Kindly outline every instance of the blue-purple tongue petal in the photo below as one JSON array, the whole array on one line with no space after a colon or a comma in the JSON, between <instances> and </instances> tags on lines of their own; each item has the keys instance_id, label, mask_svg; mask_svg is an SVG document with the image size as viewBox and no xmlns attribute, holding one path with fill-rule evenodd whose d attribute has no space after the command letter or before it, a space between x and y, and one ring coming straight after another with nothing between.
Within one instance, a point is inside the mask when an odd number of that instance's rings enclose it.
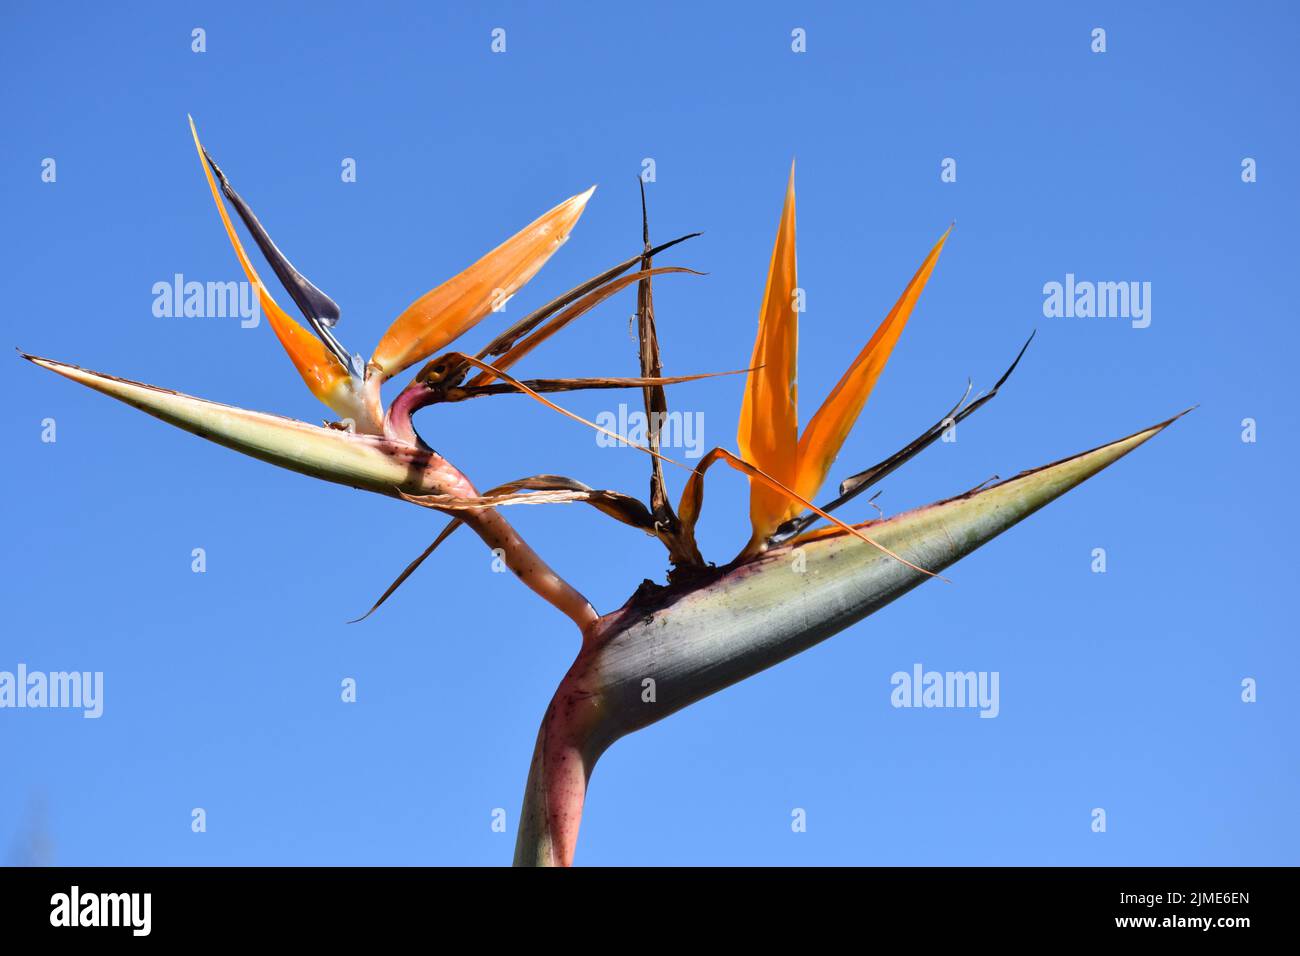
<instances>
[{"instance_id":1,"label":"blue-purple tongue petal","mask_svg":"<svg viewBox=\"0 0 1300 956\"><path fill-rule=\"evenodd\" d=\"M218 180L224 194L234 207L245 226L284 287L317 334L346 367L355 372L353 358L329 330L337 324L341 316L341 310L336 303L296 269L277 247L248 204L233 188L225 175L205 147L204 156Z\"/></svg>"}]
</instances>

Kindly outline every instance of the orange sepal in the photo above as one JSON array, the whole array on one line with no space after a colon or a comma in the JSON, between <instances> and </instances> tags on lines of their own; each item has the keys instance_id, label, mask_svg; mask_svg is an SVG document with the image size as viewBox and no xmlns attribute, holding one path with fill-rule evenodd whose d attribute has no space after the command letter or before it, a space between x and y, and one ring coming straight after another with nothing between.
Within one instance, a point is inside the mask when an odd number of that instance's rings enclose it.
<instances>
[{"instance_id":1,"label":"orange sepal","mask_svg":"<svg viewBox=\"0 0 1300 956\"><path fill-rule=\"evenodd\" d=\"M792 164L784 204L770 262L748 379L742 404L737 439L740 456L787 487L793 487L796 478L798 426L796 377L798 318L794 297L797 286L794 169ZM751 476L750 489L750 513L754 541L765 540L784 520L798 513L798 505L785 495Z\"/></svg>"},{"instance_id":2,"label":"orange sepal","mask_svg":"<svg viewBox=\"0 0 1300 956\"><path fill-rule=\"evenodd\" d=\"M466 332L522 287L566 240L594 190L595 186L559 204L460 273L419 298L394 321L378 344L371 360L372 373L386 379L433 354Z\"/></svg>"},{"instance_id":3,"label":"orange sepal","mask_svg":"<svg viewBox=\"0 0 1300 956\"><path fill-rule=\"evenodd\" d=\"M194 122L190 117L190 127L205 175L229 239L245 274L257 293L262 310L266 315L274 333L311 392L326 405L346 415L349 409L343 402L345 394L350 393L350 376L343 366L318 338L283 311L269 294L248 257L236 232L205 156Z\"/></svg>"},{"instance_id":4,"label":"orange sepal","mask_svg":"<svg viewBox=\"0 0 1300 956\"><path fill-rule=\"evenodd\" d=\"M798 444L796 481L793 486L802 498L812 498L817 494L846 437L859 416L906 324L951 231L951 226L933 247L891 310L808 424Z\"/></svg>"}]
</instances>

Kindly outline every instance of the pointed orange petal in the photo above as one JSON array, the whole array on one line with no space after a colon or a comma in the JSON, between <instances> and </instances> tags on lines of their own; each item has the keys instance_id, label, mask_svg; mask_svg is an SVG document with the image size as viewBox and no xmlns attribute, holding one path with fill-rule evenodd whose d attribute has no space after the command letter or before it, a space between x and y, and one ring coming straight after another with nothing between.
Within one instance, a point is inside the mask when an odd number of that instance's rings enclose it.
<instances>
[{"instance_id":1,"label":"pointed orange petal","mask_svg":"<svg viewBox=\"0 0 1300 956\"><path fill-rule=\"evenodd\" d=\"M787 486L793 486L796 478L798 424L796 375L798 319L794 297L797 288L794 171L793 162L782 213L773 249L748 379L743 400L737 438L740 456ZM750 512L754 540L764 540L783 521L798 511L796 503L750 476Z\"/></svg>"},{"instance_id":2,"label":"pointed orange petal","mask_svg":"<svg viewBox=\"0 0 1300 956\"><path fill-rule=\"evenodd\" d=\"M230 218L212 172L205 157L194 122L190 117L190 127L202 166L227 234L246 277L257 293L261 307L278 339L311 392L326 405L346 416L349 406L345 400L350 393L350 377L347 371L318 338L285 313L272 298L260 279L245 251Z\"/></svg>"},{"instance_id":3,"label":"pointed orange petal","mask_svg":"<svg viewBox=\"0 0 1300 956\"><path fill-rule=\"evenodd\" d=\"M794 487L803 498L812 498L817 494L846 437L860 414L904 327L934 267L951 230L950 226L934 246L893 307L807 426L798 444L798 476Z\"/></svg>"},{"instance_id":4,"label":"pointed orange petal","mask_svg":"<svg viewBox=\"0 0 1300 956\"><path fill-rule=\"evenodd\" d=\"M491 312L494 306L511 296L529 280L567 239L594 190L594 187L561 203L484 256L465 270L419 298L394 321L377 346L371 361L381 378L390 378L409 366L426 358L466 332Z\"/></svg>"}]
</instances>

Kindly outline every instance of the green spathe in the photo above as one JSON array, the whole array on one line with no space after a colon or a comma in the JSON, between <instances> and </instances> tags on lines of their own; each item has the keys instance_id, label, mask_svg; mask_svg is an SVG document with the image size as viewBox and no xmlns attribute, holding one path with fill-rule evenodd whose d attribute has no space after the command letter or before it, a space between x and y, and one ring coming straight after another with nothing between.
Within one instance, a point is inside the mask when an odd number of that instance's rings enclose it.
<instances>
[{"instance_id":1,"label":"green spathe","mask_svg":"<svg viewBox=\"0 0 1300 956\"><path fill-rule=\"evenodd\" d=\"M624 607L602 618L593 641L586 645L558 689L541 727L526 789L515 859L519 865L553 865L570 863L585 783L602 752L618 739L798 653L856 623L929 578L852 535L840 534L778 548L727 571L706 585L691 589L639 592ZM865 529L876 542L925 569L941 571L1158 434L1172 419L1119 440L1023 474L994 486L872 523ZM653 699L646 699L646 680L652 681Z\"/></svg>"}]
</instances>

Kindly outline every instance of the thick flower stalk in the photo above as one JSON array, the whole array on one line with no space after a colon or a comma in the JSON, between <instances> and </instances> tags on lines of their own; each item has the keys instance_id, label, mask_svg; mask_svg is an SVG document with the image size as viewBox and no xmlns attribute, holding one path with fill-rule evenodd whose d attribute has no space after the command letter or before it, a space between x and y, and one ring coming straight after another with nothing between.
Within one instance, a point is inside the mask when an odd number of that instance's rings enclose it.
<instances>
[{"instance_id":1,"label":"thick flower stalk","mask_svg":"<svg viewBox=\"0 0 1300 956\"><path fill-rule=\"evenodd\" d=\"M832 501L813 504L850 430L863 409L935 268L948 234L941 236L868 341L801 432L795 388L798 308L793 167L780 217L741 405L736 451L714 448L691 470L662 454L656 425L667 406L665 387L707 375L664 377L653 309L652 278L691 270L653 266L653 257L686 238L652 247L644 215L641 250L507 327L478 352L443 351L523 286L567 238L591 195L591 189L565 201L414 303L393 322L368 360L346 350L336 336L340 308L292 266L201 144L191 123L203 170L238 261L258 294L273 331L308 388L340 418L323 426L234 407L27 354L32 362L218 444L306 475L413 502L451 518L438 536L375 603L373 613L457 527L464 525L499 552L521 581L576 624L580 649L542 720L525 788L514 862L526 865L570 865L574 859L587 781L598 758L614 741L822 641L912 589L1159 433L1172 419L1081 454L892 518L849 524L834 514L996 396L1025 350L989 391L971 401L964 398L906 447L841 481ZM413 416L424 407L504 394L523 394L589 427L596 428L546 396L573 389L640 388L648 417L649 501L559 475L532 475L483 491L417 433ZM671 567L666 584L642 583L620 609L602 615L531 548L502 515L506 506L582 502L663 542ZM596 305L636 284L640 374L625 377L519 379L509 370ZM693 533L703 507L706 472L719 461L749 477L751 532L732 559L719 567L703 557ZM255 271L226 208L228 200L308 324L306 329L279 307ZM423 361L421 370L384 409L380 392L386 380ZM670 504L664 464L687 472L677 506Z\"/></svg>"}]
</instances>

